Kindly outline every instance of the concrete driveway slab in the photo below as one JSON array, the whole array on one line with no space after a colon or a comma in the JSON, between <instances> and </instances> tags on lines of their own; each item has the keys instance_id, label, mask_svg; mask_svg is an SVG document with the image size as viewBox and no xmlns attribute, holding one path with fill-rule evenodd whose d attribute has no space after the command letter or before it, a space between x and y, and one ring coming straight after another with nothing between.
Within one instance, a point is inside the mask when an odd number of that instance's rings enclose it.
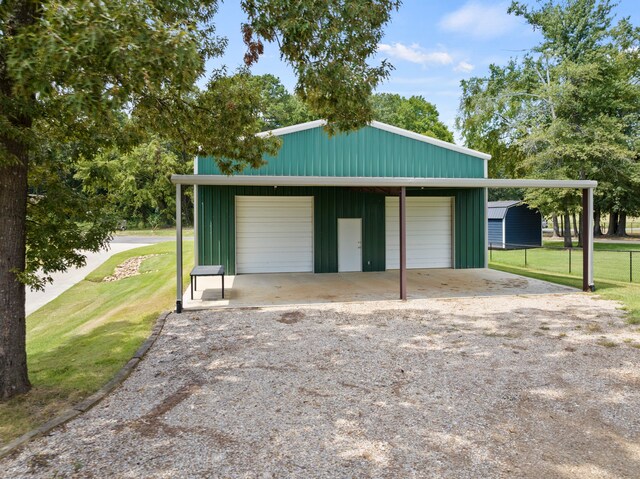
<instances>
[{"instance_id":1,"label":"concrete driveway slab","mask_svg":"<svg viewBox=\"0 0 640 479\"><path fill-rule=\"evenodd\" d=\"M245 307L279 305L289 305L363 301L399 300L399 271L358 273L325 273L321 274L303 273L250 274L225 277L225 299L221 298L221 277L202 277L197 279L197 288L192 301L189 285L183 299L184 309L197 309L221 307ZM415 269L407 271L408 299L420 299L562 293L575 292L577 289L490 269Z\"/></svg>"}]
</instances>

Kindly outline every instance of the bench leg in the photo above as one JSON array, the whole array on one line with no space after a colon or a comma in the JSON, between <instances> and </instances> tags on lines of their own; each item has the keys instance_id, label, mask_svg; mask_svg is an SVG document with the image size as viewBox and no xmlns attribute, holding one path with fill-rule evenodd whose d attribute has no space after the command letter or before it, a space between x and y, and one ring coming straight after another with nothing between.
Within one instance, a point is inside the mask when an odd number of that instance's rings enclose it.
<instances>
[{"instance_id":1,"label":"bench leg","mask_svg":"<svg viewBox=\"0 0 640 479\"><path fill-rule=\"evenodd\" d=\"M193 281L194 277L192 275L191 277L190 285L191 287L191 300L193 300Z\"/></svg>"},{"instance_id":2,"label":"bench leg","mask_svg":"<svg viewBox=\"0 0 640 479\"><path fill-rule=\"evenodd\" d=\"M222 276L222 299L224 299L224 273Z\"/></svg>"}]
</instances>

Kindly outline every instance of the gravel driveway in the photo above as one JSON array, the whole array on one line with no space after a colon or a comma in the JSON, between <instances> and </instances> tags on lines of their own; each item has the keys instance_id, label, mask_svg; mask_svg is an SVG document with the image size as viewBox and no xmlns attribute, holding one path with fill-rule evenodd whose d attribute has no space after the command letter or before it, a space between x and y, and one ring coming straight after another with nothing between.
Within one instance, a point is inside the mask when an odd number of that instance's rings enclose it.
<instances>
[{"instance_id":1,"label":"gravel driveway","mask_svg":"<svg viewBox=\"0 0 640 479\"><path fill-rule=\"evenodd\" d=\"M604 478L640 476L640 328L626 324L615 304L582 294L336 304L298 308L238 309L171 315L158 342L130 378L118 390L91 411L0 462L3 477L124 477L325 478L519 477Z\"/></svg>"}]
</instances>

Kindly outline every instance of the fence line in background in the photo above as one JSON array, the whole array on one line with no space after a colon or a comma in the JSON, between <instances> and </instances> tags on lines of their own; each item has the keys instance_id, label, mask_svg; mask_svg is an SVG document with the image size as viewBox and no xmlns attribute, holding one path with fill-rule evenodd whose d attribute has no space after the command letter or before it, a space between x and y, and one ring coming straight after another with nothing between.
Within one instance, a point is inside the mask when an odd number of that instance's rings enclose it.
<instances>
[{"instance_id":1,"label":"fence line in background","mask_svg":"<svg viewBox=\"0 0 640 479\"><path fill-rule=\"evenodd\" d=\"M575 249L582 253L582 247L578 248L570 247L539 246L515 244L489 243L489 247L490 261L493 261L493 251L509 252L518 251L523 251L524 255L524 267L528 267L530 262L528 254L528 250L563 251L568 251L568 273L572 275L572 251ZM628 264L629 268L628 281L632 283L634 278L633 273L633 254L640 254L640 250L596 250L594 253L594 260L599 256L606 254L628 254ZM511 264L502 262L502 264ZM552 270L547 269L548 271L553 272Z\"/></svg>"}]
</instances>

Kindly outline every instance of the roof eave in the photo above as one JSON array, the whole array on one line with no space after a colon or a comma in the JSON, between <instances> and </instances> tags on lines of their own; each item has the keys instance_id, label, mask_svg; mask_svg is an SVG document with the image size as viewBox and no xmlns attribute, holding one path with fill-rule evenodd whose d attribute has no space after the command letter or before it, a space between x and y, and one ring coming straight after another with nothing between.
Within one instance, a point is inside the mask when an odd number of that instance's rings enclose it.
<instances>
[{"instance_id":1,"label":"roof eave","mask_svg":"<svg viewBox=\"0 0 640 479\"><path fill-rule=\"evenodd\" d=\"M172 175L171 180L174 184L199 185L272 186L309 186L364 187L368 186L379 187L410 187L451 188L576 188L585 189L597 187L597 181L585 180L499 179L475 178L426 178L404 177L346 177L324 176L277 176L255 175L235 175L231 176L219 175Z\"/></svg>"}]
</instances>

